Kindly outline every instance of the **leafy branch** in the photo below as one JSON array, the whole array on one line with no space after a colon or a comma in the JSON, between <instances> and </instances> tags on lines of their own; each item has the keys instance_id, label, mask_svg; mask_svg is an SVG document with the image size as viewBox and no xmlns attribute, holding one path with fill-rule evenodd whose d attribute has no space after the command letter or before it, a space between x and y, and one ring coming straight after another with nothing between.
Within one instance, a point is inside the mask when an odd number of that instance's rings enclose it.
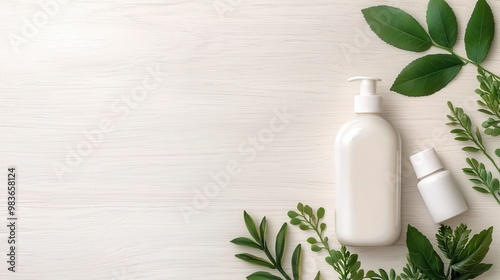
<instances>
[{"instance_id":1,"label":"leafy branch","mask_svg":"<svg viewBox=\"0 0 500 280\"><path fill-rule=\"evenodd\" d=\"M325 216L325 208L319 208L315 214L310 206L299 203L297 207L298 212L294 210L288 211L288 216L291 218L290 223L297 226L302 230L307 231L311 230L315 232L318 239L314 237L309 237L307 241L311 246L311 251L318 252L325 249L328 253L328 255L325 259L328 264L340 275L339 280L360 280L364 278L364 270L360 268L361 264L357 254L352 254L347 250L346 246L342 245L340 250L335 250L330 247L328 237L325 236L326 224L320 220Z\"/></svg>"},{"instance_id":2,"label":"leafy branch","mask_svg":"<svg viewBox=\"0 0 500 280\"><path fill-rule=\"evenodd\" d=\"M460 141L467 141L472 142L474 146L466 146L461 149L465 151L475 153L480 151L487 157L500 174L500 170L495 161L489 153L483 143L481 133L478 128L475 129L475 133L473 133L472 123L469 116L464 112L462 108L455 107L449 102L447 102L452 115L446 115L450 121L447 125L458 126L462 128L457 128L450 131L451 133L456 135L455 140ZM499 192L499 180L493 177L492 173L486 170L485 165L472 158L466 158L466 161L470 168L464 168L463 172L467 175L474 177L469 179L472 183L482 185L473 187L476 191L487 194L491 194L500 205Z\"/></svg>"},{"instance_id":3,"label":"leafy branch","mask_svg":"<svg viewBox=\"0 0 500 280\"><path fill-rule=\"evenodd\" d=\"M401 9L389 6L374 6L362 10L365 20L377 36L387 43L400 49L417 52L425 51L433 47L444 50L447 54L430 54L417 59L406 66L397 77L391 87L392 91L411 97L427 96L433 94L447 86L457 75L465 64L477 67L479 88L475 90L479 98L476 103L481 107L477 110L489 117L481 123L486 135L494 137L500 135L500 76L484 68L482 64L487 57L495 34L494 16L491 8L485 0L478 0L468 22L464 37L466 57L457 54L453 48L457 40L458 30L458 24L454 11L445 0L429 0L427 8L426 17L428 32L423 28L417 20ZM500 170L497 164L484 145L479 128L473 130L470 117L459 107L454 107L452 103L447 102L451 113L448 117L451 121L450 125L458 125L462 128L452 129L451 134L456 134L455 141L470 141L474 145L461 148L467 152L482 152L494 166L496 170L496 176L500 175ZM477 191L491 194L500 205L496 183L499 179L493 178L493 174L485 170L482 164L471 165L472 159L467 158L467 162L471 168L463 168L464 172L472 177L470 181L481 186L472 187ZM500 158L500 148L496 148L494 153Z\"/></svg>"},{"instance_id":4,"label":"leafy branch","mask_svg":"<svg viewBox=\"0 0 500 280\"><path fill-rule=\"evenodd\" d=\"M302 255L301 244L298 244L293 251L291 263L292 267L292 274L293 278L282 268L282 261L286 245L287 223L283 224L277 235L275 245L275 257L273 257L269 248L266 235L267 229L267 222L266 217L263 217L258 230L251 216L244 210L244 221L251 238L245 237L239 237L230 241L234 244L251 248L258 249L264 252L266 259L247 253L237 254L235 257L252 264L276 270L287 280L301 280L301 275ZM280 277L265 271L258 271L246 277L249 280L284 280ZM314 280L322 280L321 275L319 271Z\"/></svg>"}]
</instances>

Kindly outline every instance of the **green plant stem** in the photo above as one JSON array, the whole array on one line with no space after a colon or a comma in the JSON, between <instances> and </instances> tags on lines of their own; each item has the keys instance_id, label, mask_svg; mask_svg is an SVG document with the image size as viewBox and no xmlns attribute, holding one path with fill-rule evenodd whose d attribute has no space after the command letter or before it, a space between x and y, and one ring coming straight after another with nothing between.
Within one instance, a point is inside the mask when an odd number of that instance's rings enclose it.
<instances>
[{"instance_id":1,"label":"green plant stem","mask_svg":"<svg viewBox=\"0 0 500 280\"><path fill-rule=\"evenodd\" d=\"M281 265L277 263L277 262L272 255L269 250L267 243L263 243L261 247L265 254L271 262L282 275L282 276L286 278L284 279L291 280L291 278L284 270Z\"/></svg>"},{"instance_id":2,"label":"green plant stem","mask_svg":"<svg viewBox=\"0 0 500 280\"><path fill-rule=\"evenodd\" d=\"M461 59L465 64L469 64L469 63L475 66L485 72L496 78L496 79L500 81L500 76L497 75L481 66L480 64L466 58L456 53L451 49L437 45L435 42L432 42L432 45L437 48L444 50L457 57Z\"/></svg>"},{"instance_id":3,"label":"green plant stem","mask_svg":"<svg viewBox=\"0 0 500 280\"><path fill-rule=\"evenodd\" d=\"M300 215L304 220L316 233L322 244L327 251L329 255L332 259L335 258L329 245L322 233L320 232L318 228L318 224L313 222L309 219L308 219L304 216ZM334 268L340 275L340 280L349 280L348 277L348 272L344 271L341 267L336 264L334 264Z\"/></svg>"}]
</instances>

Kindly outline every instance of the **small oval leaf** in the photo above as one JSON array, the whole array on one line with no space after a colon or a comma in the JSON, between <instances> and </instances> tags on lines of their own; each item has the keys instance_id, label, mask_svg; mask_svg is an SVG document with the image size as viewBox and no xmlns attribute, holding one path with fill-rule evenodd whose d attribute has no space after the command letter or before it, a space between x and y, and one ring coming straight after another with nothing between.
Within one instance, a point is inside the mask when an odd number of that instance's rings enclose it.
<instances>
[{"instance_id":1,"label":"small oval leaf","mask_svg":"<svg viewBox=\"0 0 500 280\"><path fill-rule=\"evenodd\" d=\"M299 202L297 206L297 210L301 212L303 212L303 207L304 207L302 203Z\"/></svg>"},{"instance_id":2,"label":"small oval leaf","mask_svg":"<svg viewBox=\"0 0 500 280\"><path fill-rule=\"evenodd\" d=\"M319 218L323 218L325 214L325 209L322 207L320 207L317 211L317 217Z\"/></svg>"},{"instance_id":3,"label":"small oval leaf","mask_svg":"<svg viewBox=\"0 0 500 280\"><path fill-rule=\"evenodd\" d=\"M391 90L407 96L414 97L425 96L430 95L444 88L448 83L452 81L459 72L463 65L463 61L454 55L444 54L435 54L433 55L428 55L415 60L405 67L398 76L392 85Z\"/></svg>"},{"instance_id":4,"label":"small oval leaf","mask_svg":"<svg viewBox=\"0 0 500 280\"><path fill-rule=\"evenodd\" d=\"M495 152L496 156L500 157L500 149L496 149Z\"/></svg>"},{"instance_id":5,"label":"small oval leaf","mask_svg":"<svg viewBox=\"0 0 500 280\"><path fill-rule=\"evenodd\" d=\"M313 237L309 237L307 240L308 243L311 244L315 244L319 242Z\"/></svg>"},{"instance_id":6,"label":"small oval leaf","mask_svg":"<svg viewBox=\"0 0 500 280\"><path fill-rule=\"evenodd\" d=\"M310 216L313 216L313 212L311 207L309 205L305 205L304 208L304 213Z\"/></svg>"},{"instance_id":7,"label":"small oval leaf","mask_svg":"<svg viewBox=\"0 0 500 280\"><path fill-rule=\"evenodd\" d=\"M443 0L430 0L428 4L427 11L426 19L429 31L431 38L439 45L451 49L455 44L457 38L458 30L458 26L456 17L451 7Z\"/></svg>"},{"instance_id":8,"label":"small oval leaf","mask_svg":"<svg viewBox=\"0 0 500 280\"><path fill-rule=\"evenodd\" d=\"M296 212L294 211L290 211L287 213L290 218L294 218L298 216L299 214Z\"/></svg>"},{"instance_id":9,"label":"small oval leaf","mask_svg":"<svg viewBox=\"0 0 500 280\"><path fill-rule=\"evenodd\" d=\"M491 182L491 191L494 192L498 192L500 189L500 183L498 179L496 178L494 178Z\"/></svg>"},{"instance_id":10,"label":"small oval leaf","mask_svg":"<svg viewBox=\"0 0 500 280\"><path fill-rule=\"evenodd\" d=\"M366 21L375 34L385 42L398 48L405 50L419 52L425 51L431 47L431 39L424 29L412 16L398 8L383 5L381 6L376 6L363 9L362 12Z\"/></svg>"},{"instance_id":11,"label":"small oval leaf","mask_svg":"<svg viewBox=\"0 0 500 280\"><path fill-rule=\"evenodd\" d=\"M293 225L297 225L301 224L301 220L297 218L292 218L290 221L291 224Z\"/></svg>"},{"instance_id":12,"label":"small oval leaf","mask_svg":"<svg viewBox=\"0 0 500 280\"><path fill-rule=\"evenodd\" d=\"M314 244L314 245L311 246L311 250L315 252L318 252L322 250L323 249L319 246Z\"/></svg>"},{"instance_id":13,"label":"small oval leaf","mask_svg":"<svg viewBox=\"0 0 500 280\"><path fill-rule=\"evenodd\" d=\"M486 58L490 49L494 36L495 29L494 18L491 8L485 0L478 0L468 23L465 34L465 45L467 57L474 62L479 63L483 62Z\"/></svg>"}]
</instances>

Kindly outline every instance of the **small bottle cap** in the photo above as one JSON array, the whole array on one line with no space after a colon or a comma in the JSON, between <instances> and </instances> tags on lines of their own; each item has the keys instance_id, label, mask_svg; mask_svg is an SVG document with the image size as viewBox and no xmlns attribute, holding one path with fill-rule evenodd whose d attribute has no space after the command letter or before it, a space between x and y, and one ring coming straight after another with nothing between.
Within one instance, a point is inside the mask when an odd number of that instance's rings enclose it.
<instances>
[{"instance_id":1,"label":"small bottle cap","mask_svg":"<svg viewBox=\"0 0 500 280\"><path fill-rule=\"evenodd\" d=\"M435 172L442 170L443 166L436 153L435 148L429 148L410 157L412 164L419 179L423 178L418 184L419 191L429 212L435 223L440 223L454 217L467 211L468 208L461 192L449 171Z\"/></svg>"},{"instance_id":2,"label":"small bottle cap","mask_svg":"<svg viewBox=\"0 0 500 280\"><path fill-rule=\"evenodd\" d=\"M434 148L430 148L413 155L409 158L412 164L418 179L420 179L439 170L444 168Z\"/></svg>"}]
</instances>

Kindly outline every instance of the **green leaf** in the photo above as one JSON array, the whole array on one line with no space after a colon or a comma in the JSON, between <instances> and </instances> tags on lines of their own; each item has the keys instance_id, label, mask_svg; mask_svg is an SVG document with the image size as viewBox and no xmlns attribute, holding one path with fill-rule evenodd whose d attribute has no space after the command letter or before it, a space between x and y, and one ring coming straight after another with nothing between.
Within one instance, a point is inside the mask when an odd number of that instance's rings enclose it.
<instances>
[{"instance_id":1,"label":"green leaf","mask_svg":"<svg viewBox=\"0 0 500 280\"><path fill-rule=\"evenodd\" d=\"M376 6L367 8L362 10L365 19L374 33L384 41L389 44L401 49L418 52L425 51L431 47L431 39L422 26L410 15L398 8L382 5L384 6Z\"/></svg>"},{"instance_id":2,"label":"green leaf","mask_svg":"<svg viewBox=\"0 0 500 280\"><path fill-rule=\"evenodd\" d=\"M260 231L259 229L261 240L261 244L265 244L266 242L267 223L266 217L264 216L261 221L260 226Z\"/></svg>"},{"instance_id":3,"label":"green leaf","mask_svg":"<svg viewBox=\"0 0 500 280\"><path fill-rule=\"evenodd\" d=\"M445 279L444 269L444 265L440 257L434 250L429 240L420 232L415 228L410 225L408 225L407 237L406 241L410 259L413 264L423 273L428 277L432 279Z\"/></svg>"},{"instance_id":4,"label":"green leaf","mask_svg":"<svg viewBox=\"0 0 500 280\"><path fill-rule=\"evenodd\" d=\"M238 254L234 256L240 259L253 264L262 266L274 269L275 267L273 264L268 261L264 259L250 254L245 253L241 254Z\"/></svg>"},{"instance_id":5,"label":"green leaf","mask_svg":"<svg viewBox=\"0 0 500 280\"><path fill-rule=\"evenodd\" d=\"M428 4L427 10L427 14L426 18L430 36L438 45L445 47L449 49L452 49L456 41L458 32L458 26L456 17L451 7L443 0L430 0Z\"/></svg>"},{"instance_id":6,"label":"green leaf","mask_svg":"<svg viewBox=\"0 0 500 280\"><path fill-rule=\"evenodd\" d=\"M304 207L302 203L299 202L297 206L297 210L300 212L303 212L303 207Z\"/></svg>"},{"instance_id":7,"label":"green leaf","mask_svg":"<svg viewBox=\"0 0 500 280\"><path fill-rule=\"evenodd\" d=\"M314 279L315 280L322 280L321 274L319 271Z\"/></svg>"},{"instance_id":8,"label":"green leaf","mask_svg":"<svg viewBox=\"0 0 500 280\"><path fill-rule=\"evenodd\" d=\"M498 157L500 157L500 149L495 149L495 155Z\"/></svg>"},{"instance_id":9,"label":"green leaf","mask_svg":"<svg viewBox=\"0 0 500 280\"><path fill-rule=\"evenodd\" d=\"M325 231L326 227L326 224L325 223L321 223L320 226L321 231Z\"/></svg>"},{"instance_id":10,"label":"green leaf","mask_svg":"<svg viewBox=\"0 0 500 280\"><path fill-rule=\"evenodd\" d=\"M322 207L320 207L317 211L317 217L319 218L323 218L325 214L325 209Z\"/></svg>"},{"instance_id":11,"label":"green leaf","mask_svg":"<svg viewBox=\"0 0 500 280\"><path fill-rule=\"evenodd\" d=\"M490 269L492 266L492 264L487 264L481 263L474 267L473 271L462 274L459 279L460 280L472 279L477 277L479 276Z\"/></svg>"},{"instance_id":12,"label":"green leaf","mask_svg":"<svg viewBox=\"0 0 500 280\"><path fill-rule=\"evenodd\" d=\"M245 210L244 212L244 219L247 229L252 237L255 238L253 239L259 243L260 243L260 237L258 232L257 231L255 224L253 220L250 216Z\"/></svg>"},{"instance_id":13,"label":"green leaf","mask_svg":"<svg viewBox=\"0 0 500 280\"><path fill-rule=\"evenodd\" d=\"M260 245L256 243L256 242L248 238L244 237L240 237L232 240L230 242L237 245L249 247L260 249Z\"/></svg>"},{"instance_id":14,"label":"green leaf","mask_svg":"<svg viewBox=\"0 0 500 280\"><path fill-rule=\"evenodd\" d=\"M247 275L247 280L283 280L283 279L268 272L258 271L260 272L256 272L248 276Z\"/></svg>"},{"instance_id":15,"label":"green leaf","mask_svg":"<svg viewBox=\"0 0 500 280\"><path fill-rule=\"evenodd\" d=\"M311 246L311 250L315 252L318 252L322 250L323 249L319 246L314 244Z\"/></svg>"},{"instance_id":16,"label":"green leaf","mask_svg":"<svg viewBox=\"0 0 500 280\"><path fill-rule=\"evenodd\" d=\"M304 208L304 213L310 216L313 216L313 212L311 207L309 205L305 205Z\"/></svg>"},{"instance_id":17,"label":"green leaf","mask_svg":"<svg viewBox=\"0 0 500 280\"><path fill-rule=\"evenodd\" d=\"M498 179L496 178L494 178L491 182L490 187L491 185L491 190L492 192L496 192L500 190L500 183Z\"/></svg>"},{"instance_id":18,"label":"green leaf","mask_svg":"<svg viewBox=\"0 0 500 280\"><path fill-rule=\"evenodd\" d=\"M449 226L441 224L437 234L436 233L436 238L438 245L439 248L449 260L450 259L454 253L453 242L453 230Z\"/></svg>"},{"instance_id":19,"label":"green leaf","mask_svg":"<svg viewBox=\"0 0 500 280\"><path fill-rule=\"evenodd\" d=\"M304 231L312 229L307 225L305 224L300 224L299 227L300 229Z\"/></svg>"},{"instance_id":20,"label":"green leaf","mask_svg":"<svg viewBox=\"0 0 500 280\"><path fill-rule=\"evenodd\" d=\"M471 140L467 137L455 137L454 140L459 141L468 141Z\"/></svg>"},{"instance_id":21,"label":"green leaf","mask_svg":"<svg viewBox=\"0 0 500 280\"><path fill-rule=\"evenodd\" d=\"M308 243L311 244L315 244L319 242L313 237L309 237L307 240Z\"/></svg>"},{"instance_id":22,"label":"green leaf","mask_svg":"<svg viewBox=\"0 0 500 280\"><path fill-rule=\"evenodd\" d=\"M295 280L300 280L301 278L302 255L301 252L301 244L299 244L295 249L292 255L292 261L291 259L293 278Z\"/></svg>"},{"instance_id":23,"label":"green leaf","mask_svg":"<svg viewBox=\"0 0 500 280\"><path fill-rule=\"evenodd\" d=\"M476 137L479 143L482 143L482 137L480 131L478 127L476 127Z\"/></svg>"},{"instance_id":24,"label":"green leaf","mask_svg":"<svg viewBox=\"0 0 500 280\"><path fill-rule=\"evenodd\" d=\"M495 28L493 12L485 0L478 0L467 26L465 34L465 45L467 56L469 59L477 63L481 63L486 59L494 37Z\"/></svg>"},{"instance_id":25,"label":"green leaf","mask_svg":"<svg viewBox=\"0 0 500 280\"><path fill-rule=\"evenodd\" d=\"M294 211L290 211L287 213L290 218L294 218L298 216L299 214L296 212Z\"/></svg>"},{"instance_id":26,"label":"green leaf","mask_svg":"<svg viewBox=\"0 0 500 280\"><path fill-rule=\"evenodd\" d=\"M486 189L481 187L475 186L474 185L473 189L481 193L488 194L490 193L489 190Z\"/></svg>"},{"instance_id":27,"label":"green leaf","mask_svg":"<svg viewBox=\"0 0 500 280\"><path fill-rule=\"evenodd\" d=\"M475 147L467 146L465 147L463 147L462 150L468 152L475 152L473 153L480 151L480 149Z\"/></svg>"},{"instance_id":28,"label":"green leaf","mask_svg":"<svg viewBox=\"0 0 500 280\"><path fill-rule=\"evenodd\" d=\"M454 129L449 132L455 134L460 133L465 133L465 130L461 129Z\"/></svg>"},{"instance_id":29,"label":"green leaf","mask_svg":"<svg viewBox=\"0 0 500 280\"><path fill-rule=\"evenodd\" d=\"M445 54L434 54L432 55L427 55L412 62L403 69L394 82L391 88L391 90L407 96L414 97L425 96L430 95L444 88L449 82L453 80L460 70L463 65L463 61L453 55Z\"/></svg>"},{"instance_id":30,"label":"green leaf","mask_svg":"<svg viewBox=\"0 0 500 280\"><path fill-rule=\"evenodd\" d=\"M276 255L276 261L280 266L283 258L286 243L287 223L284 223L278 233L276 239L275 249Z\"/></svg>"},{"instance_id":31,"label":"green leaf","mask_svg":"<svg viewBox=\"0 0 500 280\"><path fill-rule=\"evenodd\" d=\"M459 256L458 262L452 265L452 268L456 271L463 273L474 271L474 267L480 264L488 252L492 241L493 226L473 236Z\"/></svg>"}]
</instances>

